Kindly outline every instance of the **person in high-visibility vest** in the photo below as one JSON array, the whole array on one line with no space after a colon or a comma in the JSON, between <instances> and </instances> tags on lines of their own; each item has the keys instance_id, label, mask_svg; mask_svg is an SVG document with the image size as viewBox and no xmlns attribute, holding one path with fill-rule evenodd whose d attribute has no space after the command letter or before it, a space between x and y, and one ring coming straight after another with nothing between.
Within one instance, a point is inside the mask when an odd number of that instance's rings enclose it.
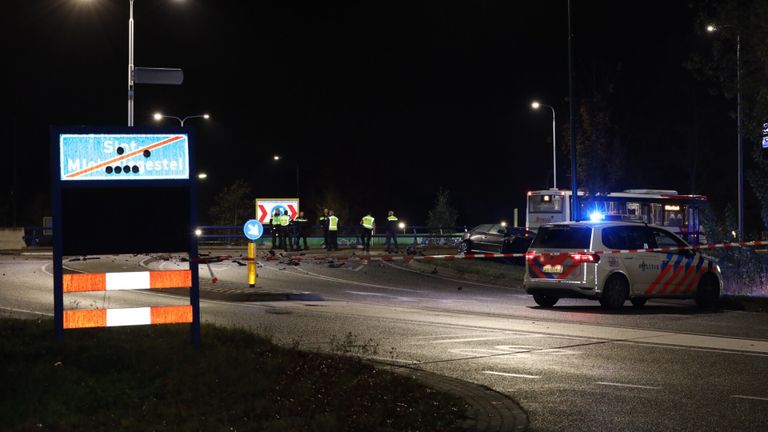
<instances>
[{"instance_id":1,"label":"person in high-visibility vest","mask_svg":"<svg viewBox=\"0 0 768 432\"><path fill-rule=\"evenodd\" d=\"M295 249L298 251L302 250L300 242L303 238L304 250L308 250L309 249L307 241L307 237L309 236L310 226L308 223L308 219L306 219L303 211L301 211L298 216L298 217L294 219L295 229Z\"/></svg>"},{"instance_id":2,"label":"person in high-visibility vest","mask_svg":"<svg viewBox=\"0 0 768 432\"><path fill-rule=\"evenodd\" d=\"M324 208L322 214L319 219L320 225L323 231L323 236L324 240L323 243L323 247L327 250L329 250L329 240L328 236L329 230L328 226L329 220L328 221L329 213L329 209Z\"/></svg>"},{"instance_id":3,"label":"person in high-visibility vest","mask_svg":"<svg viewBox=\"0 0 768 432\"><path fill-rule=\"evenodd\" d=\"M392 245L392 241L394 244L394 250L399 254L399 249L397 241L398 219L395 215L393 211L389 211L388 213L386 229L386 235L385 246L387 253L393 253Z\"/></svg>"},{"instance_id":4,"label":"person in high-visibility vest","mask_svg":"<svg viewBox=\"0 0 768 432\"><path fill-rule=\"evenodd\" d=\"M373 231L375 227L375 220L368 211L365 216L361 219L360 223L362 227L362 236L363 248L365 252L370 252L370 245Z\"/></svg>"},{"instance_id":5,"label":"person in high-visibility vest","mask_svg":"<svg viewBox=\"0 0 768 432\"><path fill-rule=\"evenodd\" d=\"M275 210L272 215L270 220L271 236L272 246L272 250L276 249L278 244L279 230L279 218L280 214L278 210Z\"/></svg>"},{"instance_id":6,"label":"person in high-visibility vest","mask_svg":"<svg viewBox=\"0 0 768 432\"><path fill-rule=\"evenodd\" d=\"M286 210L280 217L281 233L280 246L286 253L289 249L293 249L291 234L291 227L290 229L291 217Z\"/></svg>"},{"instance_id":7,"label":"person in high-visibility vest","mask_svg":"<svg viewBox=\"0 0 768 432\"><path fill-rule=\"evenodd\" d=\"M328 249L329 251L338 250L338 244L337 239L339 223L339 218L335 216L334 211L330 209L328 219L328 242L329 240Z\"/></svg>"}]
</instances>

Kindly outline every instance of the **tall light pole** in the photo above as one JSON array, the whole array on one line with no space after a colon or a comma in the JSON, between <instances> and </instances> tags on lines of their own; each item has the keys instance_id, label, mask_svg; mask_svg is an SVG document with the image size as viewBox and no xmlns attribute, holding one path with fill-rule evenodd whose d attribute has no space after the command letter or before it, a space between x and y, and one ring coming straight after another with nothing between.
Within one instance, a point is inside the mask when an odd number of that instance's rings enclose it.
<instances>
[{"instance_id":1,"label":"tall light pole","mask_svg":"<svg viewBox=\"0 0 768 432\"><path fill-rule=\"evenodd\" d=\"M712 24L707 26L706 30L710 33L718 32L722 28L734 28L736 31L736 65L737 73L736 75L737 87L737 150L738 154L737 159L738 181L738 242L744 241L744 198L743 181L744 177L743 166L743 125L742 102L741 77L742 73L741 63L740 42L740 32L733 25L727 25L719 26Z\"/></svg>"},{"instance_id":2,"label":"tall light pole","mask_svg":"<svg viewBox=\"0 0 768 432\"><path fill-rule=\"evenodd\" d=\"M573 35L571 21L571 1L568 0L567 6L568 22L568 60L569 114L570 137L571 157L571 181L572 197L571 220L578 220L579 214L579 210L577 182L576 139L575 115L573 81L573 63L572 44Z\"/></svg>"},{"instance_id":3,"label":"tall light pole","mask_svg":"<svg viewBox=\"0 0 768 432\"><path fill-rule=\"evenodd\" d=\"M556 116L555 109L551 105L543 104L537 101L531 102L531 107L536 110L543 106L549 108L552 113L552 139L553 145L552 149L553 159L553 185L552 189L557 190L557 182L556 171L557 167L556 162Z\"/></svg>"},{"instance_id":4,"label":"tall light pole","mask_svg":"<svg viewBox=\"0 0 768 432\"><path fill-rule=\"evenodd\" d=\"M161 113L157 112L158 113L154 113L153 117L156 121L160 121L164 118L169 118L174 119L180 122L180 126L183 127L186 120L196 118L210 119L210 115L206 113L207 114L192 115L181 118L177 116L169 115L165 115Z\"/></svg>"},{"instance_id":5,"label":"tall light pole","mask_svg":"<svg viewBox=\"0 0 768 432\"><path fill-rule=\"evenodd\" d=\"M130 0L129 13L128 34L129 32L129 44L128 48L129 52L128 57L128 127L134 127L134 21L133 14L134 6L134 0Z\"/></svg>"},{"instance_id":6,"label":"tall light pole","mask_svg":"<svg viewBox=\"0 0 768 432\"><path fill-rule=\"evenodd\" d=\"M297 161L296 166L296 197L299 198L300 196L300 187L299 189L300 181L300 176L299 165ZM274 155L273 158L274 161L279 161L283 158L279 155Z\"/></svg>"}]
</instances>

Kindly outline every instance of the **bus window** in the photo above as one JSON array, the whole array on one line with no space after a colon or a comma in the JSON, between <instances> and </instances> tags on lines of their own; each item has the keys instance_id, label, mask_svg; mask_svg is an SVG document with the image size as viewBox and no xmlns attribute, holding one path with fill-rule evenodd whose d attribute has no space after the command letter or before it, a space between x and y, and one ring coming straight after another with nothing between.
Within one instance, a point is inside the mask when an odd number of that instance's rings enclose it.
<instances>
[{"instance_id":1,"label":"bus window","mask_svg":"<svg viewBox=\"0 0 768 432\"><path fill-rule=\"evenodd\" d=\"M562 208L563 196L559 195L533 195L529 197L529 212L534 213L562 213Z\"/></svg>"}]
</instances>

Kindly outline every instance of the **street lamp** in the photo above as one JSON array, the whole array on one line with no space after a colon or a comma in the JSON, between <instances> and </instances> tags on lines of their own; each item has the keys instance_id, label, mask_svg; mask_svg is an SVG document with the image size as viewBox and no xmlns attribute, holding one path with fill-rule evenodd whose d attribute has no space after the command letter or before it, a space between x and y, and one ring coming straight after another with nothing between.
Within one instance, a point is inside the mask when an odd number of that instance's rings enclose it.
<instances>
[{"instance_id":1,"label":"street lamp","mask_svg":"<svg viewBox=\"0 0 768 432\"><path fill-rule=\"evenodd\" d=\"M197 175L198 179L203 180L207 179L208 176L207 173L202 172Z\"/></svg>"},{"instance_id":2,"label":"street lamp","mask_svg":"<svg viewBox=\"0 0 768 432\"><path fill-rule=\"evenodd\" d=\"M168 115L164 115L161 113L157 112L152 116L156 121L160 121L164 118L169 118L174 119L180 122L181 127L184 127L185 120L196 118L210 119L210 114L203 114L187 116L182 118L176 116Z\"/></svg>"},{"instance_id":3,"label":"street lamp","mask_svg":"<svg viewBox=\"0 0 768 432\"><path fill-rule=\"evenodd\" d=\"M741 64L740 35L738 29L731 25L724 25L720 26L711 24L706 27L707 32L712 33L718 32L720 29L733 28L736 30L736 43L737 95L737 150L738 154L737 158L738 168L738 242L744 241L744 200L743 181L744 177L743 172L743 126L742 103L741 78L742 72Z\"/></svg>"},{"instance_id":4,"label":"street lamp","mask_svg":"<svg viewBox=\"0 0 768 432\"><path fill-rule=\"evenodd\" d=\"M556 116L554 108L551 106L546 104L542 104L537 101L531 102L531 106L534 110L538 110L541 106L546 107L550 109L552 113L552 130L553 152L553 189L557 189L556 164Z\"/></svg>"},{"instance_id":5,"label":"street lamp","mask_svg":"<svg viewBox=\"0 0 768 432\"><path fill-rule=\"evenodd\" d=\"M299 169L299 165L297 161L296 166L296 196L298 199L300 195L299 182L300 176ZM283 158L279 155L275 154L274 156L273 154L273 160L277 162L281 160Z\"/></svg>"}]
</instances>

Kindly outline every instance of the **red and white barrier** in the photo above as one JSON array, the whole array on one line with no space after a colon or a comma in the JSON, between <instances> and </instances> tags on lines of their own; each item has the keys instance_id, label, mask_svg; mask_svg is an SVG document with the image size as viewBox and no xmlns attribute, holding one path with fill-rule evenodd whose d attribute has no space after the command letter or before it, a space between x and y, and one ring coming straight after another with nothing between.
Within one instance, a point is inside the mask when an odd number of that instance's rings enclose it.
<instances>
[{"instance_id":1,"label":"red and white barrier","mask_svg":"<svg viewBox=\"0 0 768 432\"><path fill-rule=\"evenodd\" d=\"M162 324L192 323L192 305L182 306L158 306L131 308L98 309L84 310L64 310L64 329L108 327L139 325Z\"/></svg>"},{"instance_id":2,"label":"red and white barrier","mask_svg":"<svg viewBox=\"0 0 768 432\"><path fill-rule=\"evenodd\" d=\"M63 289L65 293L78 292L147 289L186 288L192 287L191 270L170 270L168 271L123 272L80 274L63 274Z\"/></svg>"}]
</instances>

